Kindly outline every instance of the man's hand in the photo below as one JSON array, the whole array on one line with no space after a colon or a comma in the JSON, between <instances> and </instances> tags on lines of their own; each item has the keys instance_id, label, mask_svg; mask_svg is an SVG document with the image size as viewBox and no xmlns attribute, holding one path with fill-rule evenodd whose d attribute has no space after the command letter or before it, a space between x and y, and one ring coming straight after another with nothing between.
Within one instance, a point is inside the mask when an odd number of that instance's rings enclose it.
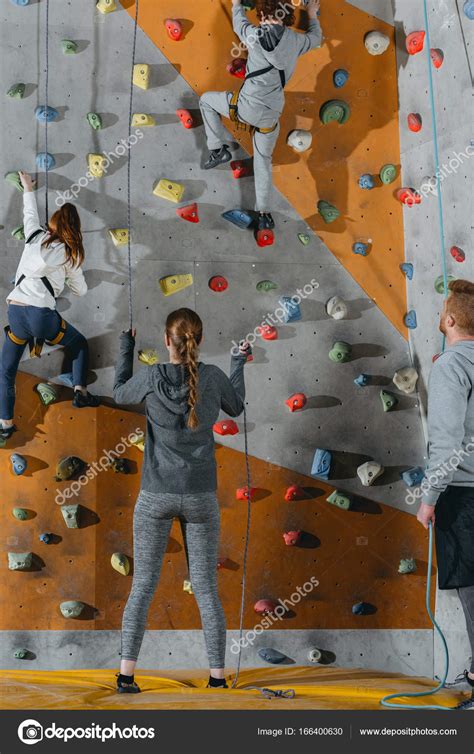
<instances>
[{"instance_id":1,"label":"man's hand","mask_svg":"<svg viewBox=\"0 0 474 754\"><path fill-rule=\"evenodd\" d=\"M422 524L425 529L429 529L429 523L435 524L435 507L429 505L425 503L421 503L420 507L417 514L417 520Z\"/></svg>"},{"instance_id":2,"label":"man's hand","mask_svg":"<svg viewBox=\"0 0 474 754\"><path fill-rule=\"evenodd\" d=\"M308 16L313 19L317 17L320 10L320 0L308 0L307 8Z\"/></svg>"},{"instance_id":3,"label":"man's hand","mask_svg":"<svg viewBox=\"0 0 474 754\"><path fill-rule=\"evenodd\" d=\"M30 175L23 171L19 171L19 175L21 183L25 192L29 192L33 191L34 185L37 182L32 179Z\"/></svg>"}]
</instances>

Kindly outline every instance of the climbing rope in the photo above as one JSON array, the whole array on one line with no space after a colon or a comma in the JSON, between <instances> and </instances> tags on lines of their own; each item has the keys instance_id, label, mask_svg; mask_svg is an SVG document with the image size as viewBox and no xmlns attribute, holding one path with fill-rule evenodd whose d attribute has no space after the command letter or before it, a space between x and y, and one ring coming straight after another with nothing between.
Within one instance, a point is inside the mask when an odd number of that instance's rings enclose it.
<instances>
[{"instance_id":1,"label":"climbing rope","mask_svg":"<svg viewBox=\"0 0 474 754\"><path fill-rule=\"evenodd\" d=\"M281 698L292 699L295 697L295 692L293 689L279 690L274 690L267 688L262 688L255 686L250 686L245 689L248 690L257 690L261 692L262 696L267 699Z\"/></svg>"},{"instance_id":2,"label":"climbing rope","mask_svg":"<svg viewBox=\"0 0 474 754\"><path fill-rule=\"evenodd\" d=\"M49 171L48 148L48 115L49 93L49 0L46 0L45 7L45 224L48 225L49 215L48 195L49 181Z\"/></svg>"},{"instance_id":3,"label":"climbing rope","mask_svg":"<svg viewBox=\"0 0 474 754\"><path fill-rule=\"evenodd\" d=\"M139 0L135 0L135 8L134 27L132 51L132 60L130 86L129 111L128 134L128 149L127 172L127 218L128 236L127 253L128 275L128 299L129 329L132 330L133 326L133 295L132 288L133 284L132 269L131 230L131 138L132 132L133 98L134 85L133 81L135 61L136 57L136 47L139 9Z\"/></svg>"}]
</instances>

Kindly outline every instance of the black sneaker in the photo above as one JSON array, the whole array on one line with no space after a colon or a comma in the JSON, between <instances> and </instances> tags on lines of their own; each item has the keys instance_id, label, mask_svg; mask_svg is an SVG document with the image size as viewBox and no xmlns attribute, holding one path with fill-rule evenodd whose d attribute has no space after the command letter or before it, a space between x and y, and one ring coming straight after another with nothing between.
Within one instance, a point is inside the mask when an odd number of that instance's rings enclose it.
<instances>
[{"instance_id":1,"label":"black sneaker","mask_svg":"<svg viewBox=\"0 0 474 754\"><path fill-rule=\"evenodd\" d=\"M132 683L128 683L122 680L120 674L116 674L117 680L117 693L126 694L134 694L141 693L141 690L137 684L133 681Z\"/></svg>"},{"instance_id":2,"label":"black sneaker","mask_svg":"<svg viewBox=\"0 0 474 754\"><path fill-rule=\"evenodd\" d=\"M458 710L470 710L474 709L474 696L473 694L469 700L469 698L459 704L455 709Z\"/></svg>"},{"instance_id":3,"label":"black sneaker","mask_svg":"<svg viewBox=\"0 0 474 754\"><path fill-rule=\"evenodd\" d=\"M275 223L273 218L270 213L260 213L258 220L258 230L273 230L275 227Z\"/></svg>"},{"instance_id":4,"label":"black sneaker","mask_svg":"<svg viewBox=\"0 0 474 754\"><path fill-rule=\"evenodd\" d=\"M6 441L6 440L10 439L13 434L17 429L15 425L12 425L7 427L3 427L3 425L0 425L0 438Z\"/></svg>"},{"instance_id":5,"label":"black sneaker","mask_svg":"<svg viewBox=\"0 0 474 754\"><path fill-rule=\"evenodd\" d=\"M227 145L223 145L220 149L211 150L208 158L204 165L204 170L212 169L222 164L229 162L232 158L232 156Z\"/></svg>"},{"instance_id":6,"label":"black sneaker","mask_svg":"<svg viewBox=\"0 0 474 754\"><path fill-rule=\"evenodd\" d=\"M74 397L72 402L73 408L98 407L100 404L100 399L96 396L92 395L88 392L85 394L78 390L74 391Z\"/></svg>"},{"instance_id":7,"label":"black sneaker","mask_svg":"<svg viewBox=\"0 0 474 754\"><path fill-rule=\"evenodd\" d=\"M208 683L207 688L222 689L228 689L228 686L225 680L226 679L216 679L211 676L210 675Z\"/></svg>"}]
</instances>

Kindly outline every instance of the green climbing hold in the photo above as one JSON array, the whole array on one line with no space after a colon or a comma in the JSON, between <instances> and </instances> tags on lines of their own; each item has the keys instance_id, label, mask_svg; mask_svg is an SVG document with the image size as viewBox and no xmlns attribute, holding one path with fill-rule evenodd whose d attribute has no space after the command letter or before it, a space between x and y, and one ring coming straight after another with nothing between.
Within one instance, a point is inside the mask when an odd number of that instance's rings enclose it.
<instances>
[{"instance_id":1,"label":"green climbing hold","mask_svg":"<svg viewBox=\"0 0 474 754\"><path fill-rule=\"evenodd\" d=\"M55 481L67 481L76 475L85 468L86 464L80 458L73 456L67 456L67 457L60 459L56 467L56 472Z\"/></svg>"},{"instance_id":2,"label":"green climbing hold","mask_svg":"<svg viewBox=\"0 0 474 754\"><path fill-rule=\"evenodd\" d=\"M98 113L90 112L87 115L87 120L90 125L94 130L98 130L102 129L102 119L101 117Z\"/></svg>"},{"instance_id":3,"label":"green climbing hold","mask_svg":"<svg viewBox=\"0 0 474 754\"><path fill-rule=\"evenodd\" d=\"M320 110L320 119L323 124L327 124L330 122L335 121L341 124L345 124L351 115L351 110L349 104L342 100L333 99L323 104Z\"/></svg>"},{"instance_id":4,"label":"green climbing hold","mask_svg":"<svg viewBox=\"0 0 474 754\"><path fill-rule=\"evenodd\" d=\"M125 554L121 553L114 553L111 558L111 564L114 569L122 575L127 576L130 572L130 563L128 558Z\"/></svg>"},{"instance_id":5,"label":"green climbing hold","mask_svg":"<svg viewBox=\"0 0 474 754\"><path fill-rule=\"evenodd\" d=\"M62 506L61 508L61 512L68 528L79 529L80 511L80 507L79 503L74 505Z\"/></svg>"},{"instance_id":6,"label":"green climbing hold","mask_svg":"<svg viewBox=\"0 0 474 754\"><path fill-rule=\"evenodd\" d=\"M26 659L29 655L29 651L26 649L23 648L15 650L14 654L14 658L22 660Z\"/></svg>"},{"instance_id":7,"label":"green climbing hold","mask_svg":"<svg viewBox=\"0 0 474 754\"><path fill-rule=\"evenodd\" d=\"M406 559L401 559L398 570L398 574L408 574L416 572L417 568L415 558L408 558Z\"/></svg>"},{"instance_id":8,"label":"green climbing hold","mask_svg":"<svg viewBox=\"0 0 474 754\"><path fill-rule=\"evenodd\" d=\"M310 235L301 233L299 233L298 236L299 241L305 246L308 246L311 240L311 239Z\"/></svg>"},{"instance_id":9,"label":"green climbing hold","mask_svg":"<svg viewBox=\"0 0 474 754\"><path fill-rule=\"evenodd\" d=\"M76 54L78 50L78 46L77 43L71 40L62 40L61 42L62 50L65 55L72 55Z\"/></svg>"},{"instance_id":10,"label":"green climbing hold","mask_svg":"<svg viewBox=\"0 0 474 754\"><path fill-rule=\"evenodd\" d=\"M398 402L396 396L390 392L383 390L380 391L380 396L382 403L384 412L388 412L394 409Z\"/></svg>"},{"instance_id":11,"label":"green climbing hold","mask_svg":"<svg viewBox=\"0 0 474 754\"><path fill-rule=\"evenodd\" d=\"M25 571L30 569L32 565L33 559L33 555L31 552L23 553L12 553L8 552L8 566L9 570Z\"/></svg>"},{"instance_id":12,"label":"green climbing hold","mask_svg":"<svg viewBox=\"0 0 474 754\"><path fill-rule=\"evenodd\" d=\"M320 200L318 203L318 211L325 223L329 224L335 221L339 218L340 214L339 210L337 208L326 201Z\"/></svg>"},{"instance_id":13,"label":"green climbing hold","mask_svg":"<svg viewBox=\"0 0 474 754\"><path fill-rule=\"evenodd\" d=\"M13 171L15 172L10 172L6 173L5 177L5 181L10 183L19 191L23 193L23 187L21 183L20 177L18 171Z\"/></svg>"},{"instance_id":14,"label":"green climbing hold","mask_svg":"<svg viewBox=\"0 0 474 754\"><path fill-rule=\"evenodd\" d=\"M23 521L28 520L28 512L26 509L14 507L12 511L14 517L18 520Z\"/></svg>"},{"instance_id":15,"label":"green climbing hold","mask_svg":"<svg viewBox=\"0 0 474 754\"><path fill-rule=\"evenodd\" d=\"M25 240L24 226L22 225L15 227L11 232L11 236L17 240Z\"/></svg>"},{"instance_id":16,"label":"green climbing hold","mask_svg":"<svg viewBox=\"0 0 474 754\"><path fill-rule=\"evenodd\" d=\"M47 406L56 401L58 396L56 390L53 385L45 383L39 383L36 387L37 392L43 405Z\"/></svg>"},{"instance_id":17,"label":"green climbing hold","mask_svg":"<svg viewBox=\"0 0 474 754\"><path fill-rule=\"evenodd\" d=\"M349 361L351 357L352 351L351 345L343 341L339 341L334 343L333 347L329 353L329 358L334 362L339 363L343 363Z\"/></svg>"},{"instance_id":18,"label":"green climbing hold","mask_svg":"<svg viewBox=\"0 0 474 754\"><path fill-rule=\"evenodd\" d=\"M256 286L256 290L259 292L268 292L270 291L278 288L278 286L275 282L268 280L264 280L259 282Z\"/></svg>"},{"instance_id":19,"label":"green climbing hold","mask_svg":"<svg viewBox=\"0 0 474 754\"><path fill-rule=\"evenodd\" d=\"M436 280L434 285L435 289L438 294L445 294L444 275L440 275ZM456 279L453 275L449 275L448 274L447 279L448 284Z\"/></svg>"},{"instance_id":20,"label":"green climbing hold","mask_svg":"<svg viewBox=\"0 0 474 754\"><path fill-rule=\"evenodd\" d=\"M351 508L352 502L350 497L346 495L341 493L337 490L334 490L329 496L326 501L335 506L345 510L349 510Z\"/></svg>"},{"instance_id":21,"label":"green climbing hold","mask_svg":"<svg viewBox=\"0 0 474 754\"><path fill-rule=\"evenodd\" d=\"M82 613L85 607L84 603L77 601L65 601L60 604L60 609L62 614L64 618L75 618L79 617Z\"/></svg>"},{"instance_id":22,"label":"green climbing hold","mask_svg":"<svg viewBox=\"0 0 474 754\"><path fill-rule=\"evenodd\" d=\"M395 181L397 174L397 167L393 164L385 164L381 169L379 175L380 179L384 185L388 185Z\"/></svg>"},{"instance_id":23,"label":"green climbing hold","mask_svg":"<svg viewBox=\"0 0 474 754\"><path fill-rule=\"evenodd\" d=\"M16 83L9 88L7 92L7 96L18 99L22 99L24 95L26 87L25 83Z\"/></svg>"}]
</instances>

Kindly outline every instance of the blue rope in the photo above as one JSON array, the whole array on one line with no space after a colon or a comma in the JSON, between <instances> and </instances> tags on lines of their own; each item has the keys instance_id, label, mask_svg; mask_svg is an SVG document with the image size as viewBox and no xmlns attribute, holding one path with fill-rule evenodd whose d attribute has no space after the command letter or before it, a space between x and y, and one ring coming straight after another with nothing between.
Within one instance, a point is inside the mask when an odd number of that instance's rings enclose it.
<instances>
[{"instance_id":1,"label":"blue rope","mask_svg":"<svg viewBox=\"0 0 474 754\"><path fill-rule=\"evenodd\" d=\"M46 113L45 122L45 217L45 223L47 227L49 217L48 195L49 183L48 145L48 115L49 93L49 0L46 0L45 7L45 115Z\"/></svg>"}]
</instances>

